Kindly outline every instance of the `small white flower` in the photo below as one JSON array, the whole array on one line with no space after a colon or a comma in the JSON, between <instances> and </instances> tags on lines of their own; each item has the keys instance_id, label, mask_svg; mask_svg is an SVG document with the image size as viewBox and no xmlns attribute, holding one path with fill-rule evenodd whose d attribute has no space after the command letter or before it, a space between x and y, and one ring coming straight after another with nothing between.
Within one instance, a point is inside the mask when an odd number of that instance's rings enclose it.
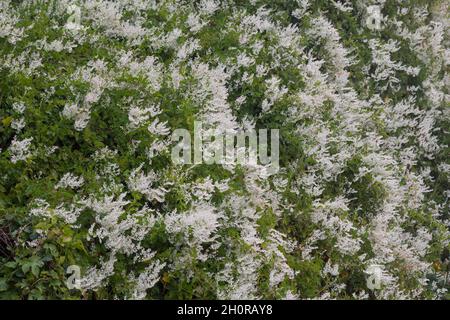
<instances>
[{"instance_id":1,"label":"small white flower","mask_svg":"<svg viewBox=\"0 0 450 320\"><path fill-rule=\"evenodd\" d=\"M159 120L157 117L148 127L148 131L153 134L158 135L166 136L167 135L170 133L170 129L165 125L167 125L167 121L163 122L159 122Z\"/></svg>"},{"instance_id":2,"label":"small white flower","mask_svg":"<svg viewBox=\"0 0 450 320\"><path fill-rule=\"evenodd\" d=\"M84 178L82 177L78 177L74 175L71 173L66 173L60 180L56 186L55 185L55 189L65 188L69 188L76 189L81 187L84 183Z\"/></svg>"},{"instance_id":3,"label":"small white flower","mask_svg":"<svg viewBox=\"0 0 450 320\"><path fill-rule=\"evenodd\" d=\"M29 151L33 138L29 138L21 140L17 140L17 136L16 135L13 139L9 148L9 150L11 153L11 162L14 163L28 159L31 155L30 151Z\"/></svg>"},{"instance_id":4,"label":"small white flower","mask_svg":"<svg viewBox=\"0 0 450 320\"><path fill-rule=\"evenodd\" d=\"M25 104L24 104L21 102L17 102L15 103L14 103L12 107L14 111L19 113L23 113L25 110L26 109Z\"/></svg>"},{"instance_id":5,"label":"small white flower","mask_svg":"<svg viewBox=\"0 0 450 320\"><path fill-rule=\"evenodd\" d=\"M18 120L14 119L11 123L11 127L18 132L19 132L25 127L26 123L23 117Z\"/></svg>"}]
</instances>

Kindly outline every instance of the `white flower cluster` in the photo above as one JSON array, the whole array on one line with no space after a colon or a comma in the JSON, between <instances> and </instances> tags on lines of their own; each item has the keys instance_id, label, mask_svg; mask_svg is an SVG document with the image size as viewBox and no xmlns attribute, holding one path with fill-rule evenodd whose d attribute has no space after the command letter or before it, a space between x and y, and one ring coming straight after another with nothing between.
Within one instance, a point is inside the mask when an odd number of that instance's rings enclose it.
<instances>
[{"instance_id":1,"label":"white flower cluster","mask_svg":"<svg viewBox=\"0 0 450 320\"><path fill-rule=\"evenodd\" d=\"M10 145L9 150L11 154L11 161L12 163L16 163L19 161L27 160L32 154L31 153L30 148L33 138L28 138L21 140L17 140L17 137L15 136Z\"/></svg>"}]
</instances>

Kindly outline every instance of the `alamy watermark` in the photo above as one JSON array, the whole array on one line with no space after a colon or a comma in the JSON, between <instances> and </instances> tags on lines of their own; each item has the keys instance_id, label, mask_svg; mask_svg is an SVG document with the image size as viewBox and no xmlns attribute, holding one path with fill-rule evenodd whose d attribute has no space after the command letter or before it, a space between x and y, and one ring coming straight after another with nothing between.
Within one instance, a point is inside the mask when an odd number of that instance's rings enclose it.
<instances>
[{"instance_id":1,"label":"alamy watermark","mask_svg":"<svg viewBox=\"0 0 450 320\"><path fill-rule=\"evenodd\" d=\"M30 0L23 3L23 5L32 8L38 6L45 7L46 14L51 15L55 15L68 14L67 19L64 23L64 28L74 34L75 33L83 29L81 22L82 15L81 11L81 7L77 4L64 2L57 0Z\"/></svg>"},{"instance_id":2,"label":"alamy watermark","mask_svg":"<svg viewBox=\"0 0 450 320\"><path fill-rule=\"evenodd\" d=\"M374 264L369 266L365 272L368 276L366 280L366 285L368 289L373 290L377 290L381 289L381 282L383 274L383 266L381 265Z\"/></svg>"},{"instance_id":3,"label":"alamy watermark","mask_svg":"<svg viewBox=\"0 0 450 320\"><path fill-rule=\"evenodd\" d=\"M367 7L366 12L366 24L367 28L368 28L375 31L376 30L381 30L382 28L382 22L383 18L380 5L372 5Z\"/></svg>"},{"instance_id":4,"label":"alamy watermark","mask_svg":"<svg viewBox=\"0 0 450 320\"><path fill-rule=\"evenodd\" d=\"M269 175L277 173L279 169L279 129L260 129L257 131L253 129L238 132L229 130L211 129L204 130L202 122L195 121L194 124L194 135L192 140L190 131L186 129L175 129L172 135L172 141L178 143L172 148L171 157L172 161L176 164L211 164L255 166L260 165L265 166L266 172ZM268 137L270 133L270 144Z\"/></svg>"},{"instance_id":5,"label":"alamy watermark","mask_svg":"<svg viewBox=\"0 0 450 320\"><path fill-rule=\"evenodd\" d=\"M71 265L67 268L66 273L66 274L70 275L68 276L66 281L66 285L70 290L75 289L81 289L81 270L79 266L77 265Z\"/></svg>"},{"instance_id":6,"label":"alamy watermark","mask_svg":"<svg viewBox=\"0 0 450 320\"><path fill-rule=\"evenodd\" d=\"M68 6L66 10L69 15L69 16L64 27L68 30L74 33L82 29L81 22L81 8L78 6L74 4Z\"/></svg>"}]
</instances>

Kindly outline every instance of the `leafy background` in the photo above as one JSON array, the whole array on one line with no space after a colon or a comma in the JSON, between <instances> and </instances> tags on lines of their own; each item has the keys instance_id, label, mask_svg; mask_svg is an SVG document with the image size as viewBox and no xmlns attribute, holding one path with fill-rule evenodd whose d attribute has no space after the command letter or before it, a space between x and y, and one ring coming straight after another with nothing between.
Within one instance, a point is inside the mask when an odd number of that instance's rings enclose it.
<instances>
[{"instance_id":1,"label":"leafy background","mask_svg":"<svg viewBox=\"0 0 450 320\"><path fill-rule=\"evenodd\" d=\"M0 299L103 299L122 298L173 299L261 298L386 299L448 298L449 244L449 193L448 30L448 3L435 0L381 1L261 1L11 1L0 3ZM164 129L186 128L192 130L196 119L216 128L280 128L280 173L264 178L262 169L203 164L176 166L169 159L172 142ZM366 287L367 267L373 263L383 265L382 289L372 291ZM368 6L379 5L384 18L381 30L372 30L365 24ZM79 265L83 276L81 290L66 287L68 266ZM80 8L81 30L69 30L66 23L73 18L72 3ZM68 172L84 181L78 188L60 181ZM141 110L139 124L130 127L132 110ZM14 140L25 152L19 161L14 160ZM150 106L155 108L157 115L148 116ZM144 185L133 189L130 180ZM163 200L153 195L161 191ZM22 142L31 139L28 148Z\"/></svg>"}]
</instances>

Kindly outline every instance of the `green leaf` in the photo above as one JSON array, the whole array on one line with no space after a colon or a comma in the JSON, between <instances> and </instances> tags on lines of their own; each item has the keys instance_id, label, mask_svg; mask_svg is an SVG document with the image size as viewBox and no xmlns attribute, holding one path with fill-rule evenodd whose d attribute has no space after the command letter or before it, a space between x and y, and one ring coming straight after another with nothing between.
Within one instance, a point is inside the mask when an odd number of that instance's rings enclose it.
<instances>
[{"instance_id":1,"label":"green leaf","mask_svg":"<svg viewBox=\"0 0 450 320\"><path fill-rule=\"evenodd\" d=\"M22 270L24 273L28 273L31 269L32 274L37 277L39 274L40 269L44 264L44 262L40 260L40 258L36 256L34 256L32 257L22 265Z\"/></svg>"},{"instance_id":2,"label":"green leaf","mask_svg":"<svg viewBox=\"0 0 450 320\"><path fill-rule=\"evenodd\" d=\"M8 289L8 285L6 279L0 278L0 291L6 291Z\"/></svg>"}]
</instances>

